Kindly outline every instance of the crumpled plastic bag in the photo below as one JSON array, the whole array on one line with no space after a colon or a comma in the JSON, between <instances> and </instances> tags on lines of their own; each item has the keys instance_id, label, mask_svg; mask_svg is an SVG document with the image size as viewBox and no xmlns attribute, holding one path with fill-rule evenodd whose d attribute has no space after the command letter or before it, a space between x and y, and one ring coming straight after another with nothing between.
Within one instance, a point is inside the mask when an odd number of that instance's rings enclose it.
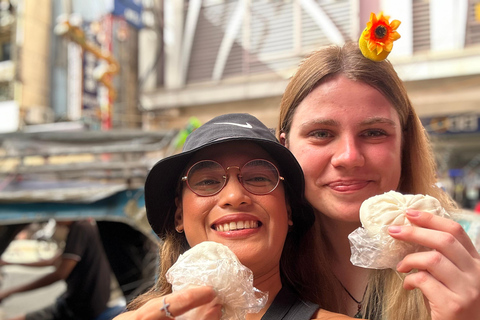
<instances>
[{"instance_id":1,"label":"crumpled plastic bag","mask_svg":"<svg viewBox=\"0 0 480 320\"><path fill-rule=\"evenodd\" d=\"M356 266L374 269L395 269L398 263L408 254L416 252L430 250L430 249L423 246L395 239L388 234L388 227L392 225L412 225L406 216L406 209L412 209L427 212L444 217L449 216L436 198L426 195L404 195L395 191L391 191L386 193L369 198L362 203L360 210L360 220L363 226L353 231L348 237L350 242L351 252L351 262Z\"/></svg>"},{"instance_id":2,"label":"crumpled plastic bag","mask_svg":"<svg viewBox=\"0 0 480 320\"><path fill-rule=\"evenodd\" d=\"M247 313L255 313L260 311L265 305L268 299L268 294L256 289L253 285L253 275L252 271L240 263L240 262L233 252L226 246L222 244L210 241L205 241L193 247L180 256L175 264L167 271L166 276L167 280L171 285L174 292L187 288L193 285L201 286L206 285L211 286L215 289L224 309L222 320L244 320ZM176 319L192 319L186 313L185 315L176 317Z\"/></svg>"}]
</instances>

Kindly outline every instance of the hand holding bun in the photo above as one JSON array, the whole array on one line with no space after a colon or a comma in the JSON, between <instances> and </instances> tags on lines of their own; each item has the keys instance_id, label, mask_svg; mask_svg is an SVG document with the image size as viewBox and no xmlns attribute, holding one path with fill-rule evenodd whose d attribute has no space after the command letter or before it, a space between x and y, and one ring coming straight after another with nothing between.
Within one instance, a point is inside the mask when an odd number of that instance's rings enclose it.
<instances>
[{"instance_id":1,"label":"hand holding bun","mask_svg":"<svg viewBox=\"0 0 480 320\"><path fill-rule=\"evenodd\" d=\"M168 270L166 276L167 280L172 286L172 290L175 292L191 286L200 286L205 285L212 286L216 291L224 311L221 320L234 319L236 320L245 319L246 313L258 312L265 304L268 298L268 294L261 292L253 286L253 272L241 263L233 252L226 246L222 244L210 241L205 241L188 250L178 258L177 262ZM181 319L193 319L196 317L186 315Z\"/></svg>"},{"instance_id":2,"label":"hand holding bun","mask_svg":"<svg viewBox=\"0 0 480 320\"><path fill-rule=\"evenodd\" d=\"M351 246L351 261L354 265L367 268L381 269L394 268L407 254L428 249L419 245L398 240L395 239L388 234L387 227L394 225L403 226L408 225L412 225L406 216L407 209L411 209L430 213L440 216L448 216L438 200L431 196L418 194L416 195L404 195L395 191L391 191L386 193L372 197L364 201L360 208L360 220L363 226L350 234L349 238Z\"/></svg>"}]
</instances>

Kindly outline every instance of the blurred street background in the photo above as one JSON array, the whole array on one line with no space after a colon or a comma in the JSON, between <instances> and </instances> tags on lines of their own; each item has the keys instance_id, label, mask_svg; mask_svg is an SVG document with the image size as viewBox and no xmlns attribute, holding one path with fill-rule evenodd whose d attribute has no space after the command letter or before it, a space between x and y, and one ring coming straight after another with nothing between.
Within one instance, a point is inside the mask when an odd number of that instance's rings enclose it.
<instances>
[{"instance_id":1,"label":"blurred street background","mask_svg":"<svg viewBox=\"0 0 480 320\"><path fill-rule=\"evenodd\" d=\"M142 185L148 171L155 162L180 150L186 136L201 124L218 115L229 112L249 112L274 129L277 125L280 100L287 82L303 58L319 47L358 39L371 13L382 12L402 22L398 30L402 38L395 43L389 58L405 84L413 104L432 141L438 167L438 182L464 210L460 222L480 249L480 0L78 0L0 0L0 253L4 259L40 259L39 253L48 254L45 244L59 245L62 241L52 235L20 239L27 229L43 230L51 219L95 219L112 269L114 298L121 296L124 303L150 286L155 276L157 241L146 220ZM0 304L0 319L33 309L54 299L65 287L60 285L9 298ZM0 266L0 286L5 287L25 281L47 271L22 267Z\"/></svg>"}]
</instances>

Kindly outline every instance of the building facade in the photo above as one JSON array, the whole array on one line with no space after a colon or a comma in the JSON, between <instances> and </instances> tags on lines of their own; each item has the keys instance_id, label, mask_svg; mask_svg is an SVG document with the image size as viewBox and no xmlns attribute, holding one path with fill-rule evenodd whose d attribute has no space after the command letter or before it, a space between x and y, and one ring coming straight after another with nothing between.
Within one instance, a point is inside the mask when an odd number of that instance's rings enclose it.
<instances>
[{"instance_id":1,"label":"building facade","mask_svg":"<svg viewBox=\"0 0 480 320\"><path fill-rule=\"evenodd\" d=\"M357 40L372 12L377 13L381 11L402 22L397 30L401 35L389 57L406 86L412 101L434 142L439 164L439 176L445 179L445 187L469 181L461 193L470 195L471 199L478 198L480 149L480 0L281 0L195 0L185 1L165 0L156 4L154 10L163 28L157 33L146 30L142 37L153 39L140 44L139 59L146 65L154 65L153 61L160 61L140 95L140 107L144 115L144 127L148 129L163 127L182 128L192 116L203 122L224 112L246 112L254 114L272 128L277 124L279 103L286 84L300 62L313 50L333 43L341 44L349 40ZM154 57L150 56L152 50L159 54ZM153 42L158 46L152 49Z\"/></svg>"}]
</instances>

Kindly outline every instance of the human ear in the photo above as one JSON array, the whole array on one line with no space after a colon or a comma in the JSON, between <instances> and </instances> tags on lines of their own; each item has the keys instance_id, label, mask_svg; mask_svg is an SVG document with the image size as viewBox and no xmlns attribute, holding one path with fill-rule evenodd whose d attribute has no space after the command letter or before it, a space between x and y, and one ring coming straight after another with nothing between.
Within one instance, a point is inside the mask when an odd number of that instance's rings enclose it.
<instances>
[{"instance_id":1,"label":"human ear","mask_svg":"<svg viewBox=\"0 0 480 320\"><path fill-rule=\"evenodd\" d=\"M280 134L279 141L280 143L285 146L288 147L287 143L286 134L287 133L283 132Z\"/></svg>"},{"instance_id":2,"label":"human ear","mask_svg":"<svg viewBox=\"0 0 480 320\"><path fill-rule=\"evenodd\" d=\"M292 213L291 207L289 203L286 204L287 208L288 221L288 225L290 226L293 226Z\"/></svg>"},{"instance_id":3,"label":"human ear","mask_svg":"<svg viewBox=\"0 0 480 320\"><path fill-rule=\"evenodd\" d=\"M183 211L182 204L179 198L177 197L175 200L176 208L174 216L175 229L178 233L182 233L184 229L183 220Z\"/></svg>"}]
</instances>

